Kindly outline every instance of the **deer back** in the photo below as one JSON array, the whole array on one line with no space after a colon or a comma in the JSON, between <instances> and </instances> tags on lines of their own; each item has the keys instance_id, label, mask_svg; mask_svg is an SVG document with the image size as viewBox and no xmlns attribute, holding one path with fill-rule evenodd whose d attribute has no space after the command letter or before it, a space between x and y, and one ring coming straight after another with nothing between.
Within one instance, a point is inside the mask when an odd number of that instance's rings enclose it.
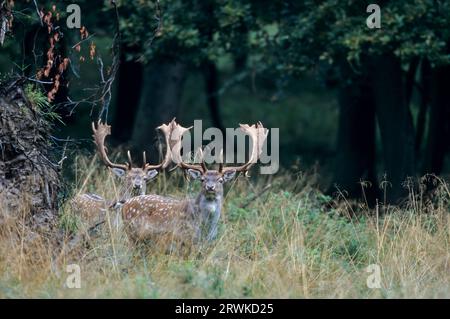
<instances>
[{"instance_id":1,"label":"deer back","mask_svg":"<svg viewBox=\"0 0 450 319\"><path fill-rule=\"evenodd\" d=\"M169 233L175 237L184 237L186 233L190 233L187 229L195 228L194 223L195 201L188 199L183 200L157 195L142 195L131 198L124 203L122 207L122 216L127 233L134 239L138 240L147 239Z\"/></svg>"},{"instance_id":2,"label":"deer back","mask_svg":"<svg viewBox=\"0 0 450 319\"><path fill-rule=\"evenodd\" d=\"M72 199L71 204L73 210L78 213L81 219L89 224L89 225L99 221L100 219L104 218L106 211L108 207L108 203L105 199L100 196L95 194L86 193L77 195Z\"/></svg>"}]
</instances>

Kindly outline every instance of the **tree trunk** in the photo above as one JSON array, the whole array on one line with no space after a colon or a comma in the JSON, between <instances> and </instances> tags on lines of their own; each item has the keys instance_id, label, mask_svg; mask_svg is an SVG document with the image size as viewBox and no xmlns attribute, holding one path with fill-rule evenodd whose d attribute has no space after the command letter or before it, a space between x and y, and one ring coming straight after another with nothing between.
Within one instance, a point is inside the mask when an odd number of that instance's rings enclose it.
<instances>
[{"instance_id":1,"label":"tree trunk","mask_svg":"<svg viewBox=\"0 0 450 319\"><path fill-rule=\"evenodd\" d=\"M204 75L206 90L206 97L207 103L210 113L213 126L220 129L225 134L225 127L224 127L220 113L219 104L219 99L218 92L219 88L218 79L218 73L216 65L213 62L207 61L204 64Z\"/></svg>"},{"instance_id":2,"label":"tree trunk","mask_svg":"<svg viewBox=\"0 0 450 319\"><path fill-rule=\"evenodd\" d=\"M446 66L444 67L439 67L431 71L432 73L430 86L431 88L429 121L428 126L429 128L426 148L425 167L425 172L428 173L440 174L442 170L446 152L448 149L448 143L450 136L450 129L449 125L450 119L450 91L447 84L450 83L450 66Z\"/></svg>"},{"instance_id":3,"label":"tree trunk","mask_svg":"<svg viewBox=\"0 0 450 319\"><path fill-rule=\"evenodd\" d=\"M422 144L425 130L427 109L429 105L430 85L431 80L430 69L430 65L429 61L425 60L421 63L420 92L420 105L419 112L417 120L416 129L416 140L415 144L416 152L417 157L422 148Z\"/></svg>"},{"instance_id":4,"label":"tree trunk","mask_svg":"<svg viewBox=\"0 0 450 319\"><path fill-rule=\"evenodd\" d=\"M181 97L186 73L186 69L185 65L179 62L159 62L147 66L144 71L143 89L132 137L132 144L142 150L155 144L157 135L156 127L163 123L167 123L175 117L179 110ZM147 157L154 161L160 158L154 148Z\"/></svg>"},{"instance_id":5,"label":"tree trunk","mask_svg":"<svg viewBox=\"0 0 450 319\"><path fill-rule=\"evenodd\" d=\"M376 113L382 140L384 160L384 167L387 180L391 183L391 187L386 189L386 199L392 203L396 203L408 194L403 184L407 177L413 176L415 167L415 138L412 118L407 100L406 90L401 68L400 61L391 54L375 57L373 61L372 75L373 85L374 99L376 107Z\"/></svg>"},{"instance_id":6,"label":"tree trunk","mask_svg":"<svg viewBox=\"0 0 450 319\"><path fill-rule=\"evenodd\" d=\"M370 188L364 188L365 195L370 205L374 204L376 196L375 151L375 109L370 89L362 84L366 82L361 79L354 79L351 83L340 88L338 98L340 110L339 117L339 128L337 140L337 153L335 161L334 178L333 182L342 190L345 190L349 197L355 198L363 196L360 181L368 181L372 184ZM332 192L336 190L333 183L329 192Z\"/></svg>"},{"instance_id":7,"label":"tree trunk","mask_svg":"<svg viewBox=\"0 0 450 319\"><path fill-rule=\"evenodd\" d=\"M131 53L132 49L123 47L120 59L120 67L118 77L118 84L116 106L116 111L113 122L112 138L118 143L123 143L128 141L132 136L136 115L139 106L139 102L142 90L143 72L143 64L133 60L129 61L126 60L127 53Z\"/></svg>"}]
</instances>

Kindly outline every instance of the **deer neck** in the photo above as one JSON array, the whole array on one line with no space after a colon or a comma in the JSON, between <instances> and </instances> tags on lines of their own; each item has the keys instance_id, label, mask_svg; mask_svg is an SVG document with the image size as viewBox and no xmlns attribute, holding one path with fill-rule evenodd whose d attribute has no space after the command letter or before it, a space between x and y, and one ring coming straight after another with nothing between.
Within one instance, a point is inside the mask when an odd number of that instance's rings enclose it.
<instances>
[{"instance_id":1,"label":"deer neck","mask_svg":"<svg viewBox=\"0 0 450 319\"><path fill-rule=\"evenodd\" d=\"M223 199L223 192L218 192L212 196L208 194L201 192L197 197L195 202L196 206L195 212L196 218L199 222L200 229L199 230L201 238L205 238L209 241L215 238L217 232L217 228L218 222L220 218Z\"/></svg>"},{"instance_id":2,"label":"deer neck","mask_svg":"<svg viewBox=\"0 0 450 319\"><path fill-rule=\"evenodd\" d=\"M198 204L199 213L202 212L206 213L210 211L211 207L215 206L216 207L220 208L222 204L223 198L223 193L219 192L213 195L209 194L204 194L206 193L202 192L197 196L196 201L197 206Z\"/></svg>"},{"instance_id":3,"label":"deer neck","mask_svg":"<svg viewBox=\"0 0 450 319\"><path fill-rule=\"evenodd\" d=\"M121 195L122 193L120 200L127 200L131 198L136 196L145 195L146 193L146 189L147 188L143 187L139 189L131 187L124 187L122 190Z\"/></svg>"}]
</instances>

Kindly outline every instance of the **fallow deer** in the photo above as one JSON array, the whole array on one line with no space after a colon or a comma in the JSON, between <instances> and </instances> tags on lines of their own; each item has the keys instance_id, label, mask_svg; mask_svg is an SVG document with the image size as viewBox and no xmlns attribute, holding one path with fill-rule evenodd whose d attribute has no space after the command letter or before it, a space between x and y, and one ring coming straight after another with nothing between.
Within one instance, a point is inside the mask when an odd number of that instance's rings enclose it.
<instances>
[{"instance_id":1,"label":"fallow deer","mask_svg":"<svg viewBox=\"0 0 450 319\"><path fill-rule=\"evenodd\" d=\"M160 125L157 129L162 131L165 137L166 149L165 155L161 163L154 165L147 164L145 151L143 154L143 162L142 167L134 167L131 157L130 151L127 152L128 162L124 164L113 163L107 155L107 149L105 145L105 138L111 134L111 126L98 121L97 127L92 123L93 136L97 151L104 164L111 169L114 174L121 178L119 190L119 201L125 201L134 196L146 194L146 186L147 182L155 178L158 173L158 170L166 168L170 162L170 152L169 139L172 123ZM104 217L104 212L116 201L109 201L96 194L87 194L78 194L73 200L72 204L75 210L80 213L82 219L87 221L88 225L92 225L93 221L98 221Z\"/></svg>"},{"instance_id":2,"label":"fallow deer","mask_svg":"<svg viewBox=\"0 0 450 319\"><path fill-rule=\"evenodd\" d=\"M122 210L122 218L125 223L127 232L133 240L142 240L160 237L167 233L173 238L198 242L204 239L211 242L217 235L217 230L222 208L224 191L223 184L233 179L237 172L243 172L247 177L247 172L258 159L262 152L262 148L268 133L260 122L254 126L240 124L240 128L252 139L252 150L248 162L240 166L224 167L221 163L218 170L211 170L207 168L203 160L200 165L196 164L190 164L183 162L180 152L181 146L181 138L184 132L190 129L181 126L174 122L172 124L171 143L175 142L172 147L172 159L193 179L200 180L202 184L200 193L193 199L182 200L156 195L144 195L134 197L123 203Z\"/></svg>"}]
</instances>

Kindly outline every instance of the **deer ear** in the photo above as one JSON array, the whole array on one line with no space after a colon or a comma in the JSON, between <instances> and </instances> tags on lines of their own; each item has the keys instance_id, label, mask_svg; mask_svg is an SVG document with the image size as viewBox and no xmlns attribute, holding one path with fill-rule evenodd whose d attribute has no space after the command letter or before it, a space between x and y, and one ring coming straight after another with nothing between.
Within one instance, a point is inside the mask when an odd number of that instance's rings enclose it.
<instances>
[{"instance_id":1,"label":"deer ear","mask_svg":"<svg viewBox=\"0 0 450 319\"><path fill-rule=\"evenodd\" d=\"M158 175L158 171L154 169L152 169L148 171L146 177L147 180L150 180L154 178Z\"/></svg>"},{"instance_id":2,"label":"deer ear","mask_svg":"<svg viewBox=\"0 0 450 319\"><path fill-rule=\"evenodd\" d=\"M193 169L188 169L188 173L191 178L195 180L200 178L202 174L199 170Z\"/></svg>"},{"instance_id":3,"label":"deer ear","mask_svg":"<svg viewBox=\"0 0 450 319\"><path fill-rule=\"evenodd\" d=\"M113 173L117 176L119 177L123 177L125 174L125 170L120 168L114 168L116 167L112 168Z\"/></svg>"},{"instance_id":4,"label":"deer ear","mask_svg":"<svg viewBox=\"0 0 450 319\"><path fill-rule=\"evenodd\" d=\"M227 182L233 179L236 174L236 171L234 170L230 170L232 171L228 171L223 174L223 178L224 182Z\"/></svg>"}]
</instances>

